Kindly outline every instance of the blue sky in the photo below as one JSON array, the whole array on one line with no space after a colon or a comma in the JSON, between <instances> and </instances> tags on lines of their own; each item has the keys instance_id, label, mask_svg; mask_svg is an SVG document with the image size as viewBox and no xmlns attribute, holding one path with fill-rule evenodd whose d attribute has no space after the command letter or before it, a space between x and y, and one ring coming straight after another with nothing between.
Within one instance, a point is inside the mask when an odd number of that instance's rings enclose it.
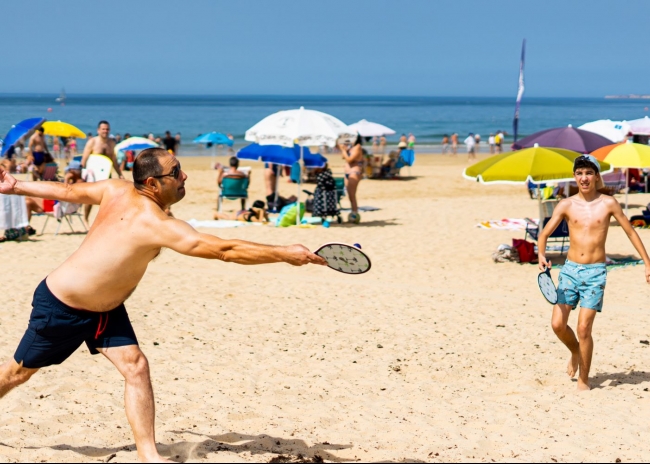
<instances>
[{"instance_id":1,"label":"blue sky","mask_svg":"<svg viewBox=\"0 0 650 464\"><path fill-rule=\"evenodd\" d=\"M78 0L4 2L0 32L4 59L0 60L0 92L57 93L62 86L70 93L400 95L465 96L512 96L516 90L521 39L527 38L526 96L601 97L607 94L650 93L650 62L648 30L650 2L643 0L612 1L556 0L533 1L337 0L318 1L296 0L137 0L105 2Z\"/></svg>"}]
</instances>

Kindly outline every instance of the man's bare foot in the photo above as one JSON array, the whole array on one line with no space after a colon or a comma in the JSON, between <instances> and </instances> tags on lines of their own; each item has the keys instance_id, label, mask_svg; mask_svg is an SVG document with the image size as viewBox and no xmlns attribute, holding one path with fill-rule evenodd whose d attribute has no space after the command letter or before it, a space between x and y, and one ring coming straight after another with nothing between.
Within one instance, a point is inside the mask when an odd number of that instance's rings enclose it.
<instances>
[{"instance_id":1,"label":"man's bare foot","mask_svg":"<svg viewBox=\"0 0 650 464\"><path fill-rule=\"evenodd\" d=\"M591 390L590 385L587 383L585 383L579 379L577 385L577 389L580 391L587 391Z\"/></svg>"},{"instance_id":2,"label":"man's bare foot","mask_svg":"<svg viewBox=\"0 0 650 464\"><path fill-rule=\"evenodd\" d=\"M571 358L568 363L567 368L567 374L568 374L570 378L574 378L578 372L579 366L580 354L579 352L577 353L572 354Z\"/></svg>"}]
</instances>

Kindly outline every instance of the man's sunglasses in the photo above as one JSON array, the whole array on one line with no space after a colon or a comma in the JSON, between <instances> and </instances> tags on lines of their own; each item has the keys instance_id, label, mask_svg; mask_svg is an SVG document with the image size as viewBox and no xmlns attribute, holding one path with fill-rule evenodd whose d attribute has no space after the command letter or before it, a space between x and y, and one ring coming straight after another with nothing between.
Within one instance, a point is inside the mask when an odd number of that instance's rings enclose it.
<instances>
[{"instance_id":1,"label":"man's sunglasses","mask_svg":"<svg viewBox=\"0 0 650 464\"><path fill-rule=\"evenodd\" d=\"M166 177L172 177L176 180L179 180L181 171L181 164L177 163L174 167L170 173L156 176L148 176L150 177L158 179ZM140 180L142 181L136 181L136 183L140 184L144 184L144 180Z\"/></svg>"}]
</instances>

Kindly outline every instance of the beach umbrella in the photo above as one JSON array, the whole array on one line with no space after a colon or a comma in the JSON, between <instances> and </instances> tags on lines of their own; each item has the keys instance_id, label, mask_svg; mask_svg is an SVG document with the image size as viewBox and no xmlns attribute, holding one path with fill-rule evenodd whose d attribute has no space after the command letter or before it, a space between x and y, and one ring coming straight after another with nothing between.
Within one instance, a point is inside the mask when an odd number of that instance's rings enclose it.
<instances>
[{"instance_id":1,"label":"beach umbrella","mask_svg":"<svg viewBox=\"0 0 650 464\"><path fill-rule=\"evenodd\" d=\"M570 125L565 127L549 129L538 132L519 140L513 144L513 149L532 148L537 144L540 147L560 148L585 154L612 143L611 140L595 133L580 129L574 128Z\"/></svg>"},{"instance_id":2,"label":"beach umbrella","mask_svg":"<svg viewBox=\"0 0 650 464\"><path fill-rule=\"evenodd\" d=\"M258 161L285 166L292 166L301 159L301 148L299 145L289 148L277 145L260 145L255 143L243 148L236 154L238 158ZM326 158L320 154L313 154L308 150L304 150L303 159L306 168L322 168L328 162Z\"/></svg>"},{"instance_id":3,"label":"beach umbrella","mask_svg":"<svg viewBox=\"0 0 650 464\"><path fill-rule=\"evenodd\" d=\"M638 135L650 135L650 119L647 115L643 118L629 121L628 122L630 126L630 130L633 134Z\"/></svg>"},{"instance_id":4,"label":"beach umbrella","mask_svg":"<svg viewBox=\"0 0 650 464\"><path fill-rule=\"evenodd\" d=\"M627 171L630 168L641 169L650 168L650 146L643 144L628 142L626 143L616 144L601 148L592 153L597 159L601 159L612 166L618 168L622 168L626 170L626 183L625 206L625 213L628 214L628 201L629 179Z\"/></svg>"},{"instance_id":5,"label":"beach umbrella","mask_svg":"<svg viewBox=\"0 0 650 464\"><path fill-rule=\"evenodd\" d=\"M477 163L465 169L462 175L467 179L486 184L526 184L530 182L537 184L548 181L573 181L573 167L574 161L581 153L564 149L552 148L536 146L536 147L495 155ZM601 162L601 173L611 172L611 166L605 162ZM541 196L538 195L540 218L542 218Z\"/></svg>"},{"instance_id":6,"label":"beach umbrella","mask_svg":"<svg viewBox=\"0 0 650 464\"><path fill-rule=\"evenodd\" d=\"M119 143L115 147L115 154L118 151L122 151L133 150L133 151L146 149L149 148L155 148L159 146L158 144L146 138L142 137L131 137L126 139Z\"/></svg>"},{"instance_id":7,"label":"beach umbrella","mask_svg":"<svg viewBox=\"0 0 650 464\"><path fill-rule=\"evenodd\" d=\"M397 132L383 125L362 119L358 122L350 125L348 127L353 130L357 132L363 137L371 137L389 135L393 135Z\"/></svg>"},{"instance_id":8,"label":"beach umbrella","mask_svg":"<svg viewBox=\"0 0 650 464\"><path fill-rule=\"evenodd\" d=\"M595 133L611 140L612 142L617 143L625 140L626 137L631 130L630 124L625 121L612 121L608 119L606 120L599 120L586 123L578 127L579 129Z\"/></svg>"},{"instance_id":9,"label":"beach umbrella","mask_svg":"<svg viewBox=\"0 0 650 464\"><path fill-rule=\"evenodd\" d=\"M86 138L86 134L74 125L65 122L59 121L47 121L43 123L44 133L47 135L61 137L72 137L84 139Z\"/></svg>"},{"instance_id":10,"label":"beach umbrella","mask_svg":"<svg viewBox=\"0 0 650 464\"><path fill-rule=\"evenodd\" d=\"M247 159L285 166L292 166L301 159L301 148L298 144L291 148L285 147L278 145L261 145L254 143L242 148L237 154L238 159ZM306 168L323 168L328 162L326 158L320 154L312 154L309 150L305 150L302 154L303 160ZM276 175L275 204L277 204L279 185L279 176Z\"/></svg>"},{"instance_id":11,"label":"beach umbrella","mask_svg":"<svg viewBox=\"0 0 650 464\"><path fill-rule=\"evenodd\" d=\"M203 134L193 140L193 143L202 144L206 144L210 143L214 145L224 145L233 146L233 141L224 134L213 131L205 134Z\"/></svg>"},{"instance_id":12,"label":"beach umbrella","mask_svg":"<svg viewBox=\"0 0 650 464\"><path fill-rule=\"evenodd\" d=\"M262 145L279 145L291 148L297 143L301 148L301 153L304 153L304 146L325 146L333 147L340 141L354 140L358 134L338 119L328 114L313 110L309 110L302 107L299 109L280 111L265 118L246 131L245 140ZM301 181L299 181L297 196L299 201L301 190ZM299 213L296 218L297 226L301 222Z\"/></svg>"},{"instance_id":13,"label":"beach umbrella","mask_svg":"<svg viewBox=\"0 0 650 464\"><path fill-rule=\"evenodd\" d=\"M8 151L10 147L17 143L19 139L23 137L42 124L46 120L43 118L30 118L13 125L3 140L2 151L1 149L0 155L4 155Z\"/></svg>"}]
</instances>

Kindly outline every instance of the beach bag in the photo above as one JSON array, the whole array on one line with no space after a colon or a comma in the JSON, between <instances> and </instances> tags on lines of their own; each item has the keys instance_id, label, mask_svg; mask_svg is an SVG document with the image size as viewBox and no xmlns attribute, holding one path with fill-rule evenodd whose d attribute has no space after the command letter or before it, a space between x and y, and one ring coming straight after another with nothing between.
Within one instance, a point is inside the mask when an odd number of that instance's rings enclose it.
<instances>
[{"instance_id":1,"label":"beach bag","mask_svg":"<svg viewBox=\"0 0 650 464\"><path fill-rule=\"evenodd\" d=\"M312 216L316 217L337 216L340 212L338 208L338 199L336 189L336 182L332 175L331 170L325 169L317 175L317 187L314 193Z\"/></svg>"},{"instance_id":2,"label":"beach bag","mask_svg":"<svg viewBox=\"0 0 650 464\"><path fill-rule=\"evenodd\" d=\"M296 225L297 220L296 216L298 213L298 208L296 203L292 203L284 207L281 211L276 223L277 227L287 227ZM300 219L302 219L305 213L305 204L300 202Z\"/></svg>"},{"instance_id":3,"label":"beach bag","mask_svg":"<svg viewBox=\"0 0 650 464\"><path fill-rule=\"evenodd\" d=\"M538 257L534 250L535 246L534 244L525 240L513 239L513 246L517 251L519 255L519 261L522 263L528 263L537 262Z\"/></svg>"}]
</instances>

